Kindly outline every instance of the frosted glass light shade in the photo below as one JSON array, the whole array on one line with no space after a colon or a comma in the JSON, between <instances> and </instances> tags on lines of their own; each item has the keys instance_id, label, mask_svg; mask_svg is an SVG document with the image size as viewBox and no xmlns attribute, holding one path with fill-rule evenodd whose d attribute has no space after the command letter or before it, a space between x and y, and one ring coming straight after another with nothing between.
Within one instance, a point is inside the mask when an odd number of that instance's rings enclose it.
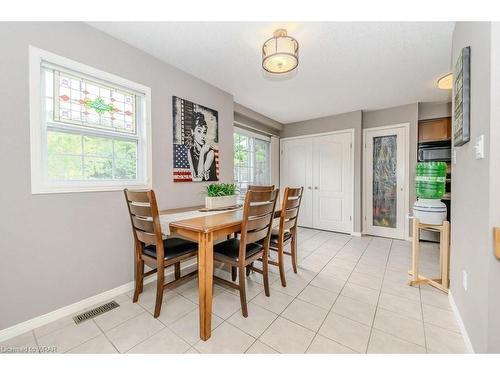
<instances>
[{"instance_id":1,"label":"frosted glass light shade","mask_svg":"<svg viewBox=\"0 0 500 375\"><path fill-rule=\"evenodd\" d=\"M452 89L453 81L453 74L451 73L448 74L442 77L438 80L438 88L444 90L450 90Z\"/></svg>"},{"instance_id":2,"label":"frosted glass light shade","mask_svg":"<svg viewBox=\"0 0 500 375\"><path fill-rule=\"evenodd\" d=\"M298 65L298 52L299 46L297 40L292 37L288 36L286 30L282 29L278 29L274 33L273 37L269 39L263 44L262 51L262 67L268 72L278 74L286 73L295 69Z\"/></svg>"}]
</instances>

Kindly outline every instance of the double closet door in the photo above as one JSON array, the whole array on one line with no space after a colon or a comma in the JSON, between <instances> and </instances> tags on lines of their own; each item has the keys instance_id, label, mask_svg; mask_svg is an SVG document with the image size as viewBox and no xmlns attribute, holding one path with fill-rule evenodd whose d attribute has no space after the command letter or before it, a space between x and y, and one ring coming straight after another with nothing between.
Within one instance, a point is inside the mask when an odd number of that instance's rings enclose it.
<instances>
[{"instance_id":1,"label":"double closet door","mask_svg":"<svg viewBox=\"0 0 500 375\"><path fill-rule=\"evenodd\" d=\"M352 150L353 136L353 131L349 130L330 134L306 137L282 139L281 144L280 180L282 192L286 186L294 187L303 186L304 190L299 216L298 225L312 228L349 233L352 233L353 185L353 154Z\"/></svg>"}]
</instances>

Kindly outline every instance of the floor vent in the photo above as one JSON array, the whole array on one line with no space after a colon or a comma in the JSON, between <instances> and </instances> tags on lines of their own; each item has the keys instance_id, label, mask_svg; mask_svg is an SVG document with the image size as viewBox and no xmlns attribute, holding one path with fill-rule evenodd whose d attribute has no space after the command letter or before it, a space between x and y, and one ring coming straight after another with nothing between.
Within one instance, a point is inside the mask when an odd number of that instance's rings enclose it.
<instances>
[{"instance_id":1,"label":"floor vent","mask_svg":"<svg viewBox=\"0 0 500 375\"><path fill-rule=\"evenodd\" d=\"M112 301L100 306L73 317L74 322L77 324L81 323L89 319L93 318L109 311L120 306L115 300Z\"/></svg>"}]
</instances>

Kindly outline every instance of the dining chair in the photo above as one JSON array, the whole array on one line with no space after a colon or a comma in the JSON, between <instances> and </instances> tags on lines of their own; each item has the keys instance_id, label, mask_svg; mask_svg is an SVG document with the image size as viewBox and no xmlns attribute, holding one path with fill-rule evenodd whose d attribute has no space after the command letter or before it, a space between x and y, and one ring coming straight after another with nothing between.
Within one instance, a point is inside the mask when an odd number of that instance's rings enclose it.
<instances>
[{"instance_id":1,"label":"dining chair","mask_svg":"<svg viewBox=\"0 0 500 375\"><path fill-rule=\"evenodd\" d=\"M276 185L248 185L248 186L247 190L258 191L263 191L274 190L275 186Z\"/></svg>"},{"instance_id":2,"label":"dining chair","mask_svg":"<svg viewBox=\"0 0 500 375\"><path fill-rule=\"evenodd\" d=\"M240 237L232 238L219 243L214 246L214 260L238 269L238 284L214 275L214 282L237 289L239 290L242 313L244 317L248 316L246 296L246 267L259 258L263 259L262 265L262 269L258 269L252 266L252 270L262 274L264 283L265 295L270 297L267 259L268 259L269 244L276 202L278 194L278 189L273 190L255 192L251 190L247 191L243 210Z\"/></svg>"},{"instance_id":3,"label":"dining chair","mask_svg":"<svg viewBox=\"0 0 500 375\"><path fill-rule=\"evenodd\" d=\"M276 185L248 185L247 190L256 191L265 191L274 190L275 186ZM235 267L231 267L231 273L232 281L236 281L237 275L237 268ZM247 267L247 272L246 270L247 277L250 273L250 267ZM236 233L235 236L239 236L239 233ZM231 236L233 235L228 235L228 240ZM249 265L249 266L253 266L253 263Z\"/></svg>"},{"instance_id":4,"label":"dining chair","mask_svg":"<svg viewBox=\"0 0 500 375\"><path fill-rule=\"evenodd\" d=\"M139 295L143 290L144 277L157 273L156 303L153 317L157 318L160 314L164 289L185 281L197 274L197 269L181 277L181 262L197 256L198 247L197 243L178 238L163 238L157 203L154 190L142 191L132 191L125 188L124 192L131 221L135 248L135 288L133 302L137 302ZM164 269L174 264L174 280L164 284ZM144 265L154 269L144 273Z\"/></svg>"},{"instance_id":5,"label":"dining chair","mask_svg":"<svg viewBox=\"0 0 500 375\"><path fill-rule=\"evenodd\" d=\"M272 229L270 240L270 250L278 252L278 261L268 260L268 264L278 266L281 280L282 286L286 287L284 260L284 255L291 256L293 271L297 274L297 225L298 217L303 190L303 187L295 188L286 187L283 196L282 205L280 215L279 225L277 229ZM284 246L291 244L289 252L284 251Z\"/></svg>"}]
</instances>

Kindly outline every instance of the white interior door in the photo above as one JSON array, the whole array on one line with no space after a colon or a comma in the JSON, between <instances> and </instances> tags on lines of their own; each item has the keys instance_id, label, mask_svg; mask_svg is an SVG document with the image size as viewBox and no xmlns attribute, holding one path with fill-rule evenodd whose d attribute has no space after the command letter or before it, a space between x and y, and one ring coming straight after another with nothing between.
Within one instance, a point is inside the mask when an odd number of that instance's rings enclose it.
<instances>
[{"instance_id":1,"label":"white interior door","mask_svg":"<svg viewBox=\"0 0 500 375\"><path fill-rule=\"evenodd\" d=\"M326 135L313 138L313 227L320 229L343 232L352 232L352 226L353 186L352 179L353 175L351 150L352 148L352 132Z\"/></svg>"},{"instance_id":2,"label":"white interior door","mask_svg":"<svg viewBox=\"0 0 500 375\"><path fill-rule=\"evenodd\" d=\"M304 187L303 195L299 212L298 225L308 227L313 227L312 200L312 139L308 138L300 138L298 139L283 140L281 146L281 157L280 170L281 192L286 186L295 187Z\"/></svg>"},{"instance_id":3,"label":"white interior door","mask_svg":"<svg viewBox=\"0 0 500 375\"><path fill-rule=\"evenodd\" d=\"M364 134L364 203L363 208L364 224L363 231L368 234L401 239L406 239L406 217L408 201L408 124L369 129L365 129Z\"/></svg>"}]
</instances>

